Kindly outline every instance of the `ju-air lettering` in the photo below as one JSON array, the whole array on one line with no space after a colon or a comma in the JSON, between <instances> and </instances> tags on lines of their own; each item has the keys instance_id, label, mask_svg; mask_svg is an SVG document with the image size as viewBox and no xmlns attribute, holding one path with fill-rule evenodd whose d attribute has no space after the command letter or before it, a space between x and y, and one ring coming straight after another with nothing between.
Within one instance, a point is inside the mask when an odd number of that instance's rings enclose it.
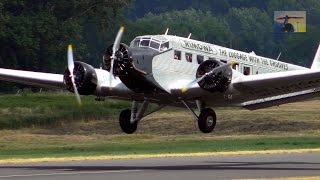
<instances>
[{"instance_id":1,"label":"ju-air lettering","mask_svg":"<svg viewBox=\"0 0 320 180\"><path fill-rule=\"evenodd\" d=\"M183 47L185 48L198 50L199 51L203 51L208 53L217 54L217 53L216 49L210 46L211 45L202 44L194 42L191 42L184 40L182 44Z\"/></svg>"}]
</instances>

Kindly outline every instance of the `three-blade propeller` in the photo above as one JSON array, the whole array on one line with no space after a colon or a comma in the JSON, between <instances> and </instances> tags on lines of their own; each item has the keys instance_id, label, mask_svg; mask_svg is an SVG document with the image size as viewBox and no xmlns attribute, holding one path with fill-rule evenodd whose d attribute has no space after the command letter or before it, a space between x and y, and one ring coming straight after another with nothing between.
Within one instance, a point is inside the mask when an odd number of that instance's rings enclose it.
<instances>
[{"instance_id":1,"label":"three-blade propeller","mask_svg":"<svg viewBox=\"0 0 320 180\"><path fill-rule=\"evenodd\" d=\"M199 82L204 79L204 78L213 74L213 73L218 71L226 67L227 66L231 66L237 63L238 62L233 61L229 61L229 62L223 65L213 69L209 72L206 73L202 76L201 77L194 80L181 89L182 92L184 93L189 89L195 84Z\"/></svg>"},{"instance_id":2,"label":"three-blade propeller","mask_svg":"<svg viewBox=\"0 0 320 180\"><path fill-rule=\"evenodd\" d=\"M72 45L69 45L68 48L68 69L70 73L70 77L72 82L74 91L76 98L77 101L79 105L81 105L81 101L80 96L77 89L75 82L74 69L74 62L73 58Z\"/></svg>"},{"instance_id":3,"label":"three-blade propeller","mask_svg":"<svg viewBox=\"0 0 320 180\"><path fill-rule=\"evenodd\" d=\"M111 90L112 86L112 82L113 72L114 60L116 57L116 53L119 49L122 37L124 31L124 27L122 26L121 26L118 32L113 45L112 52L111 60L110 71L109 86Z\"/></svg>"}]
</instances>

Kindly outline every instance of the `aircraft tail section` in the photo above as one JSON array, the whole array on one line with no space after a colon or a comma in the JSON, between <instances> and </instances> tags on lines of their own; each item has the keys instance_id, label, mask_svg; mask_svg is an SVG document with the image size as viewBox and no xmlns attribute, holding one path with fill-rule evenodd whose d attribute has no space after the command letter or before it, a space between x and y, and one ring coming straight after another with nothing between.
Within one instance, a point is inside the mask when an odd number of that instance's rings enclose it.
<instances>
[{"instance_id":1,"label":"aircraft tail section","mask_svg":"<svg viewBox=\"0 0 320 180\"><path fill-rule=\"evenodd\" d=\"M316 53L312 64L311 69L320 69L320 43L319 45Z\"/></svg>"}]
</instances>

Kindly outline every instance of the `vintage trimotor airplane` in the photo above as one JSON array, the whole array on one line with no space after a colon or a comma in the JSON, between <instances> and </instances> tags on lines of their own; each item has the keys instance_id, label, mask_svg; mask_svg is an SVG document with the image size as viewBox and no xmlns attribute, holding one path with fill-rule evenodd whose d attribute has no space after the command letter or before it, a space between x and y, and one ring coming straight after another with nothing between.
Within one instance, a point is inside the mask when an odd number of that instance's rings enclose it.
<instances>
[{"instance_id":1,"label":"vintage trimotor airplane","mask_svg":"<svg viewBox=\"0 0 320 180\"><path fill-rule=\"evenodd\" d=\"M204 133L209 133L216 127L216 113L210 107L233 106L243 107L252 110L278 105L291 102L300 101L316 97L320 94L320 59L319 46L311 68L307 68L256 55L254 52L247 53L191 39L167 34L168 30L162 35L146 35L137 37L128 45L121 43L121 38L124 30L122 26L116 37L114 44L108 47L103 57L102 68L95 69L90 65L83 62L73 61L72 46L68 47L68 65L64 74L56 74L6 69L0 68L0 79L25 84L58 89L66 89L75 93L78 103L82 103L79 95L96 95L98 100L107 97L132 101L132 107L121 112L119 118L120 127L126 133L130 134L135 132L139 121L144 117L166 106L187 107L197 120L199 129ZM150 103L158 104L158 107L146 113ZM199 114L194 110L198 108Z\"/></svg>"}]
</instances>

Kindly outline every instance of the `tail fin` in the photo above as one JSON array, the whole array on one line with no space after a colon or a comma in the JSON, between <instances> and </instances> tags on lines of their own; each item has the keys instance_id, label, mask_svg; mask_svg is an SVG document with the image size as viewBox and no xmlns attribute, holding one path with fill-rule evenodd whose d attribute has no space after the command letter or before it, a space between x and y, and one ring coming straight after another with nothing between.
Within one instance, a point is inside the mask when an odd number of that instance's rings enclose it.
<instances>
[{"instance_id":1,"label":"tail fin","mask_svg":"<svg viewBox=\"0 0 320 180\"><path fill-rule=\"evenodd\" d=\"M320 69L320 43L319 45L316 53L312 64L311 69Z\"/></svg>"}]
</instances>

